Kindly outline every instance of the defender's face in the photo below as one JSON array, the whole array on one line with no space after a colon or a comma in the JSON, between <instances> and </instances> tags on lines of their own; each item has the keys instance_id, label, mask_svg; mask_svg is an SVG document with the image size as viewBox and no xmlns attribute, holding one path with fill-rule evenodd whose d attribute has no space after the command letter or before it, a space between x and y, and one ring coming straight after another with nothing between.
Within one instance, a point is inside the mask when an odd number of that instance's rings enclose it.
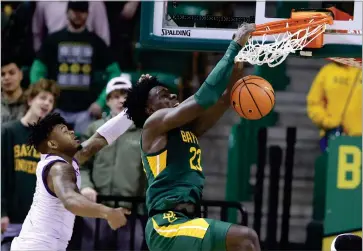
<instances>
[{"instance_id":1,"label":"defender's face","mask_svg":"<svg viewBox=\"0 0 363 251\"><path fill-rule=\"evenodd\" d=\"M157 86L153 88L152 88L149 93L148 104L148 113L151 114L156 111L161 109L168 108L172 108L178 106L179 104L176 94L172 94L167 88L161 86Z\"/></svg>"},{"instance_id":2,"label":"defender's face","mask_svg":"<svg viewBox=\"0 0 363 251\"><path fill-rule=\"evenodd\" d=\"M71 153L76 152L80 144L80 142L76 137L73 130L69 130L69 128L64 124L58 124L60 125L55 126L50 136L50 141L53 141L52 145L58 151L64 153Z\"/></svg>"}]
</instances>

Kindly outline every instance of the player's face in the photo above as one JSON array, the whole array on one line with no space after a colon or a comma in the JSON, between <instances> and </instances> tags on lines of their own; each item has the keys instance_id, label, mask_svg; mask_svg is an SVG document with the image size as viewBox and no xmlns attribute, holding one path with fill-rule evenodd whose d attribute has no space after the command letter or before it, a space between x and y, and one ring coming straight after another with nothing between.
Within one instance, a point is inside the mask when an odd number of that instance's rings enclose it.
<instances>
[{"instance_id":1,"label":"player's face","mask_svg":"<svg viewBox=\"0 0 363 251\"><path fill-rule=\"evenodd\" d=\"M71 25L76 29L78 29L85 26L88 16L88 12L81 11L77 11L70 9L68 11L68 18Z\"/></svg>"},{"instance_id":2,"label":"player's face","mask_svg":"<svg viewBox=\"0 0 363 251\"><path fill-rule=\"evenodd\" d=\"M150 90L148 102L148 110L150 110L149 114L150 113L152 113L158 110L166 108L172 108L178 106L179 104L177 97L177 95L173 94L166 88L161 86L157 86Z\"/></svg>"},{"instance_id":3,"label":"player's face","mask_svg":"<svg viewBox=\"0 0 363 251\"><path fill-rule=\"evenodd\" d=\"M53 94L49 92L43 91L36 96L32 99L28 101L29 108L29 112L33 113L36 117L43 118L50 113L53 109L55 100Z\"/></svg>"},{"instance_id":4,"label":"player's face","mask_svg":"<svg viewBox=\"0 0 363 251\"><path fill-rule=\"evenodd\" d=\"M55 126L50 136L50 138L54 143L55 146L57 150L58 151L65 154L74 154L77 150L80 144L80 142L76 137L73 130L71 130L66 126L68 125L60 124L56 126Z\"/></svg>"},{"instance_id":5,"label":"player's face","mask_svg":"<svg viewBox=\"0 0 363 251\"><path fill-rule=\"evenodd\" d=\"M125 102L127 97L127 93L124 91L120 90L116 90L112 92L111 92L107 100L107 105L110 109L112 114L115 115L119 114L123 109L124 107L124 102Z\"/></svg>"},{"instance_id":6,"label":"player's face","mask_svg":"<svg viewBox=\"0 0 363 251\"><path fill-rule=\"evenodd\" d=\"M18 68L16 64L12 63L1 67L1 84L2 90L8 93L11 93L15 91L19 88L20 88L20 84L22 80L23 76L22 71Z\"/></svg>"}]
</instances>

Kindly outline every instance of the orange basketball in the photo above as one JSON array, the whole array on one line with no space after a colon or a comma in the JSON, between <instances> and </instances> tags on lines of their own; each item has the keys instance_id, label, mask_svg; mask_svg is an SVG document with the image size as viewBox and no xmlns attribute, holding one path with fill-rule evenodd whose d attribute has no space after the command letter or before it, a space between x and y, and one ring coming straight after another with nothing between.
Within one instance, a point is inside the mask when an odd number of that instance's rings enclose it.
<instances>
[{"instance_id":1,"label":"orange basketball","mask_svg":"<svg viewBox=\"0 0 363 251\"><path fill-rule=\"evenodd\" d=\"M231 104L234 110L242 117L251 120L256 120L260 119L265 116L271 111L274 106L275 102L275 94L273 89L270 83L266 80L258 76L250 75L238 80L234 85L231 91Z\"/></svg>"}]
</instances>

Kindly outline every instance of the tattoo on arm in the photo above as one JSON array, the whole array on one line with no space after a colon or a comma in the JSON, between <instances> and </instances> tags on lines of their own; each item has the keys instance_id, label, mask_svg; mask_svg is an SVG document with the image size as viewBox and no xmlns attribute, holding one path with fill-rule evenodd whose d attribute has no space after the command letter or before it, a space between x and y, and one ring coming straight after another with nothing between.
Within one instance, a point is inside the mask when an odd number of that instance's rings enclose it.
<instances>
[{"instance_id":1,"label":"tattoo on arm","mask_svg":"<svg viewBox=\"0 0 363 251\"><path fill-rule=\"evenodd\" d=\"M76 184L76 177L75 172L72 166L68 164L60 162L56 163L50 168L49 173L47 180L48 180L49 187L57 196L57 197L61 200L66 197L67 193L72 192L70 193L75 192L79 193L79 190Z\"/></svg>"},{"instance_id":2,"label":"tattoo on arm","mask_svg":"<svg viewBox=\"0 0 363 251\"><path fill-rule=\"evenodd\" d=\"M66 209L74 214L82 217L101 218L106 218L111 209L103 205L92 202L82 195L81 195L76 183L77 179L74 168L67 163L63 163L57 162L50 169L47 178L47 182L49 187L56 195L62 202Z\"/></svg>"}]
</instances>

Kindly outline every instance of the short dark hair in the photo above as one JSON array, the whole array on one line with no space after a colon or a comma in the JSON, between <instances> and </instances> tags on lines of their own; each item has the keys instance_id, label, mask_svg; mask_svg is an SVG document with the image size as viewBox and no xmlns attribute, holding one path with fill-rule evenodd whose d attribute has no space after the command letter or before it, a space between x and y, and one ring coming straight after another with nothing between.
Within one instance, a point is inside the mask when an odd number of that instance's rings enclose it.
<instances>
[{"instance_id":1,"label":"short dark hair","mask_svg":"<svg viewBox=\"0 0 363 251\"><path fill-rule=\"evenodd\" d=\"M144 78L139 81L128 91L128 95L124 104L124 108L126 108L126 113L128 118L132 120L137 128L142 128L145 122L149 116L146 112L146 107L149 93L151 89L157 86L166 86L158 81L157 77L151 77L149 78Z\"/></svg>"},{"instance_id":2,"label":"short dark hair","mask_svg":"<svg viewBox=\"0 0 363 251\"><path fill-rule=\"evenodd\" d=\"M21 69L21 61L18 57L14 56L15 55L4 51L1 56L1 67L3 67L13 63L20 69Z\"/></svg>"},{"instance_id":3,"label":"short dark hair","mask_svg":"<svg viewBox=\"0 0 363 251\"><path fill-rule=\"evenodd\" d=\"M87 1L69 1L67 6L67 10L72 9L73 11L88 12L89 10L89 2Z\"/></svg>"},{"instance_id":4,"label":"short dark hair","mask_svg":"<svg viewBox=\"0 0 363 251\"><path fill-rule=\"evenodd\" d=\"M55 126L61 124L66 124L65 118L61 117L59 113L51 113L44 117L43 119L39 119L37 123L29 124L30 131L30 135L28 140L28 144L29 146L33 146L39 153L40 151L40 146L49 136Z\"/></svg>"}]
</instances>

